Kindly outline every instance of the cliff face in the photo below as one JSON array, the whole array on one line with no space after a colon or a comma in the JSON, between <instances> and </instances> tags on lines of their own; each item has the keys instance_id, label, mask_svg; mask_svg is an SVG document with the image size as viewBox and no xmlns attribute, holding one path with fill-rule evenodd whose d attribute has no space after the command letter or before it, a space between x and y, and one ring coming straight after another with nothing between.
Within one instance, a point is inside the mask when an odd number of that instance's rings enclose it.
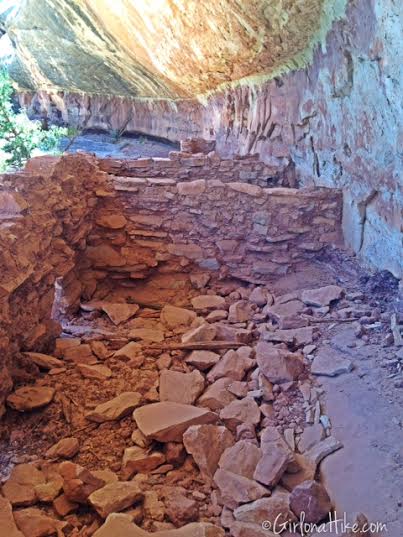
<instances>
[{"instance_id":1,"label":"cliff face","mask_svg":"<svg viewBox=\"0 0 403 537\"><path fill-rule=\"evenodd\" d=\"M13 68L14 75L21 89L63 90L80 91L90 94L103 94L152 98L182 98L213 91L221 84L236 81L243 77L281 73L293 68L305 65L311 57L314 45L325 35L333 19L344 12L345 0L222 0L218 2L211 0L75 0L23 0L16 14L7 18L7 31L16 46L17 56Z\"/></svg>"},{"instance_id":2,"label":"cliff face","mask_svg":"<svg viewBox=\"0 0 403 537\"><path fill-rule=\"evenodd\" d=\"M401 68L402 6L399 0L350 0L343 18L334 21L325 41L317 47L309 63L309 51L335 14L329 12L324 3L306 2L271 2L269 11L264 10L265 2L248 2L247 16L238 2L202 3L186 2L186 11L181 3L166 0L156 15L146 7L139 16L145 33L135 31L132 20L122 29L117 8L112 15L102 10L103 23L110 33L138 48L133 53L159 85L151 95L158 95L158 99L139 99L133 95L146 95L146 89L127 85L128 93L103 86L110 79L103 73L95 95L83 87L82 77L86 76L79 63L72 66L70 75L62 84L44 85L31 74L31 83L36 91L21 93L21 101L31 112L91 127L107 129L126 127L126 131L138 131L177 140L191 135L217 140L217 150L224 155L259 153L261 159L269 165L294 162L301 184L342 188L344 193L344 231L347 244L371 267L390 270L397 277L403 277L402 245L402 129L403 75ZM114 68L112 79L116 84L136 64L123 62L121 71ZM220 82L230 82L248 75L241 83L220 88ZM65 78L68 72L58 60L56 50L54 62ZM160 47L149 37L159 29ZM55 14L66 3L52 2ZM132 2L117 2L128 10ZM196 93L206 93L203 99L196 99ZM43 72L50 60L41 62ZM86 41L88 47L95 53L96 48ZM168 7L173 18L167 20ZM91 2L82 3L90 10ZM219 67L220 57L226 67ZM105 65L112 66L106 56ZM172 46L174 34L177 46ZM187 20L183 13L192 14ZM101 95L110 92L114 97Z\"/></svg>"}]
</instances>

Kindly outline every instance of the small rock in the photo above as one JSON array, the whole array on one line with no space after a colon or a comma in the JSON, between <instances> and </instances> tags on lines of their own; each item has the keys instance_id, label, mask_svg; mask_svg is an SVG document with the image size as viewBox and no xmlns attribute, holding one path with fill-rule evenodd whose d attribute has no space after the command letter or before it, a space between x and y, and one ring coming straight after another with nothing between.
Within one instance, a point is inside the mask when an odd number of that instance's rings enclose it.
<instances>
[{"instance_id":1,"label":"small rock","mask_svg":"<svg viewBox=\"0 0 403 537\"><path fill-rule=\"evenodd\" d=\"M119 214L104 214L106 215L99 216L96 221L96 224L102 227L115 230L124 228L127 223L126 219L123 215Z\"/></svg>"},{"instance_id":2,"label":"small rock","mask_svg":"<svg viewBox=\"0 0 403 537\"><path fill-rule=\"evenodd\" d=\"M268 495L271 495L269 491L255 481L234 473L219 468L214 475L214 481L219 489L222 501L224 505L233 510L241 504L251 502Z\"/></svg>"},{"instance_id":3,"label":"small rock","mask_svg":"<svg viewBox=\"0 0 403 537\"><path fill-rule=\"evenodd\" d=\"M139 429L135 429L132 434L131 437L131 441L138 446L142 448L145 448L149 446L150 442L143 434Z\"/></svg>"},{"instance_id":4,"label":"small rock","mask_svg":"<svg viewBox=\"0 0 403 537\"><path fill-rule=\"evenodd\" d=\"M95 340L90 342L90 346L92 351L100 360L104 360L108 358L111 354L111 353L103 342Z\"/></svg>"},{"instance_id":5,"label":"small rock","mask_svg":"<svg viewBox=\"0 0 403 537\"><path fill-rule=\"evenodd\" d=\"M191 301L193 308L196 310L220 309L220 308L224 309L225 304L225 300L223 297L216 295L201 295L194 297Z\"/></svg>"},{"instance_id":6,"label":"small rock","mask_svg":"<svg viewBox=\"0 0 403 537\"><path fill-rule=\"evenodd\" d=\"M253 478L259 482L272 488L278 483L286 470L290 462L290 458L287 452L282 449L275 446L272 446L271 450L265 452L258 463Z\"/></svg>"},{"instance_id":7,"label":"small rock","mask_svg":"<svg viewBox=\"0 0 403 537\"><path fill-rule=\"evenodd\" d=\"M19 529L23 533L25 537L40 537L57 534L61 536L64 535L63 530L67 523L50 517L40 510L33 508L27 508L13 513L16 524Z\"/></svg>"},{"instance_id":8,"label":"small rock","mask_svg":"<svg viewBox=\"0 0 403 537\"><path fill-rule=\"evenodd\" d=\"M72 437L68 437L61 440L47 450L45 456L48 458L72 458L78 453L79 449L79 442L77 438Z\"/></svg>"},{"instance_id":9,"label":"small rock","mask_svg":"<svg viewBox=\"0 0 403 537\"><path fill-rule=\"evenodd\" d=\"M260 307L261 307L265 306L268 301L268 297L269 295L268 290L262 287L256 287L251 293L249 296L249 301L255 304Z\"/></svg>"},{"instance_id":10,"label":"small rock","mask_svg":"<svg viewBox=\"0 0 403 537\"><path fill-rule=\"evenodd\" d=\"M247 396L248 394L248 382L234 381L229 385L228 390L229 391L237 397L239 398L243 398Z\"/></svg>"},{"instance_id":11,"label":"small rock","mask_svg":"<svg viewBox=\"0 0 403 537\"><path fill-rule=\"evenodd\" d=\"M282 526L280 525L291 522L296 521L296 517L290 508L290 495L286 492L281 492L276 489L270 498L262 498L248 504L238 507L234 512L234 516L237 521L249 523L259 524L261 525L263 521L268 521L271 525L272 529L276 522L278 530Z\"/></svg>"},{"instance_id":12,"label":"small rock","mask_svg":"<svg viewBox=\"0 0 403 537\"><path fill-rule=\"evenodd\" d=\"M329 436L305 452L305 457L313 463L317 465L326 457L336 451L342 448L343 444L332 436Z\"/></svg>"},{"instance_id":13,"label":"small rock","mask_svg":"<svg viewBox=\"0 0 403 537\"><path fill-rule=\"evenodd\" d=\"M107 421L113 421L118 420L129 414L140 404L142 397L140 393L134 392L124 392L115 398L99 405L85 416L88 420L100 423Z\"/></svg>"},{"instance_id":14,"label":"small rock","mask_svg":"<svg viewBox=\"0 0 403 537\"><path fill-rule=\"evenodd\" d=\"M231 431L235 431L238 425L244 423L248 423L254 425L258 424L260 420L260 411L258 406L252 398L247 397L247 398L240 400L235 400L225 407L220 412L220 417Z\"/></svg>"},{"instance_id":15,"label":"small rock","mask_svg":"<svg viewBox=\"0 0 403 537\"><path fill-rule=\"evenodd\" d=\"M154 491L148 491L144 493L144 499L143 508L145 517L152 519L152 520L163 521L165 516L165 509L164 505L158 498L158 494Z\"/></svg>"},{"instance_id":16,"label":"small rock","mask_svg":"<svg viewBox=\"0 0 403 537\"><path fill-rule=\"evenodd\" d=\"M64 362L55 357L48 355L40 353L30 352L25 352L24 355L26 356L41 369L48 370L55 368L64 367Z\"/></svg>"},{"instance_id":17,"label":"small rock","mask_svg":"<svg viewBox=\"0 0 403 537\"><path fill-rule=\"evenodd\" d=\"M254 444L247 440L241 440L232 446L225 449L219 460L219 467L227 471L252 479L257 465L262 456L261 450Z\"/></svg>"},{"instance_id":18,"label":"small rock","mask_svg":"<svg viewBox=\"0 0 403 537\"><path fill-rule=\"evenodd\" d=\"M352 362L344 356L329 346L326 346L321 348L315 357L311 365L311 371L314 375L321 376L326 376L333 377L341 375L341 374L350 372L353 368Z\"/></svg>"},{"instance_id":19,"label":"small rock","mask_svg":"<svg viewBox=\"0 0 403 537\"><path fill-rule=\"evenodd\" d=\"M184 523L197 520L199 516L199 511L198 504L194 499L190 499L182 492L180 487L167 487L168 492L164 497L165 512L170 521L176 526L180 528Z\"/></svg>"},{"instance_id":20,"label":"small rock","mask_svg":"<svg viewBox=\"0 0 403 537\"><path fill-rule=\"evenodd\" d=\"M203 392L205 384L204 378L199 371L196 370L190 373L184 373L168 370L163 370L160 375L159 393L161 401L171 401L190 405L194 403L201 393Z\"/></svg>"},{"instance_id":21,"label":"small rock","mask_svg":"<svg viewBox=\"0 0 403 537\"><path fill-rule=\"evenodd\" d=\"M10 502L4 497L0 496L0 527L1 531L5 537L24 537L23 533L19 531L15 523Z\"/></svg>"},{"instance_id":22,"label":"small rock","mask_svg":"<svg viewBox=\"0 0 403 537\"><path fill-rule=\"evenodd\" d=\"M136 422L138 427L145 437L163 442L176 441L181 443L183 434L191 425L215 423L218 419L218 415L204 409L189 405L172 402L160 402L144 406L135 410L133 414L133 418Z\"/></svg>"},{"instance_id":23,"label":"small rock","mask_svg":"<svg viewBox=\"0 0 403 537\"><path fill-rule=\"evenodd\" d=\"M84 378L102 381L106 380L112 376L112 371L106 366L102 364L98 365L77 364L77 368L80 372Z\"/></svg>"},{"instance_id":24,"label":"small rock","mask_svg":"<svg viewBox=\"0 0 403 537\"><path fill-rule=\"evenodd\" d=\"M29 411L44 407L52 401L56 391L52 388L48 387L26 386L15 390L12 394L7 397L7 404L12 408L20 412Z\"/></svg>"},{"instance_id":25,"label":"small rock","mask_svg":"<svg viewBox=\"0 0 403 537\"><path fill-rule=\"evenodd\" d=\"M121 511L129 507L138 501L143 499L143 495L137 483L133 481L128 482L118 482L110 483L92 493L88 498L89 502L95 509L102 518L106 518L111 513Z\"/></svg>"},{"instance_id":26,"label":"small rock","mask_svg":"<svg viewBox=\"0 0 403 537\"><path fill-rule=\"evenodd\" d=\"M171 464L179 465L183 464L186 457L186 452L183 444L174 442L167 442L164 446L164 451L166 458L167 462Z\"/></svg>"},{"instance_id":27,"label":"small rock","mask_svg":"<svg viewBox=\"0 0 403 537\"><path fill-rule=\"evenodd\" d=\"M181 339L182 343L201 342L206 342L213 341L216 336L216 330L215 326L205 323L183 334Z\"/></svg>"},{"instance_id":28,"label":"small rock","mask_svg":"<svg viewBox=\"0 0 403 537\"><path fill-rule=\"evenodd\" d=\"M105 485L104 481L88 470L78 465L68 461L64 461L59 466L59 472L63 479L63 491L69 501L74 502L85 504L89 495L93 493L97 489L101 488Z\"/></svg>"},{"instance_id":29,"label":"small rock","mask_svg":"<svg viewBox=\"0 0 403 537\"><path fill-rule=\"evenodd\" d=\"M330 305L334 301L340 299L344 293L344 290L340 287L336 285L331 285L323 287L317 289L305 290L302 293L301 298L304 303L309 306L322 307Z\"/></svg>"},{"instance_id":30,"label":"small rock","mask_svg":"<svg viewBox=\"0 0 403 537\"><path fill-rule=\"evenodd\" d=\"M211 277L210 273L206 272L207 273L194 273L190 274L190 279L192 286L196 289L200 289L205 288L209 281L210 281Z\"/></svg>"},{"instance_id":31,"label":"small rock","mask_svg":"<svg viewBox=\"0 0 403 537\"><path fill-rule=\"evenodd\" d=\"M230 526L231 532L231 537L274 537L275 534L268 530L262 528L262 523L258 524L239 522L235 522Z\"/></svg>"},{"instance_id":32,"label":"small rock","mask_svg":"<svg viewBox=\"0 0 403 537\"><path fill-rule=\"evenodd\" d=\"M70 501L65 494L61 494L61 495L54 499L53 504L52 504L55 511L59 516L64 517L70 513L78 509L79 505L78 503Z\"/></svg>"},{"instance_id":33,"label":"small rock","mask_svg":"<svg viewBox=\"0 0 403 537\"><path fill-rule=\"evenodd\" d=\"M218 322L227 319L229 313L225 310L214 310L208 314L206 318L207 321L211 323Z\"/></svg>"},{"instance_id":34,"label":"small rock","mask_svg":"<svg viewBox=\"0 0 403 537\"><path fill-rule=\"evenodd\" d=\"M198 402L198 406L206 407L213 411L217 411L222 409L236 399L236 396L231 393L227 390L233 381L233 379L227 378L220 378L215 382L208 387L204 394L199 397Z\"/></svg>"},{"instance_id":35,"label":"small rock","mask_svg":"<svg viewBox=\"0 0 403 537\"><path fill-rule=\"evenodd\" d=\"M137 357L142 352L142 348L141 345L135 342L129 342L113 354L114 358L122 359L131 360Z\"/></svg>"},{"instance_id":36,"label":"small rock","mask_svg":"<svg viewBox=\"0 0 403 537\"><path fill-rule=\"evenodd\" d=\"M165 455L157 451L149 451L136 445L135 447L130 447L125 449L122 463L122 467L125 479L130 479L134 473L145 473L150 472L165 462Z\"/></svg>"},{"instance_id":37,"label":"small rock","mask_svg":"<svg viewBox=\"0 0 403 537\"><path fill-rule=\"evenodd\" d=\"M128 320L136 314L140 308L137 304L117 303L102 303L102 309L116 326Z\"/></svg>"},{"instance_id":38,"label":"small rock","mask_svg":"<svg viewBox=\"0 0 403 537\"><path fill-rule=\"evenodd\" d=\"M298 443L298 449L300 453L303 453L311 448L317 444L324 439L325 435L324 429L321 424L316 424L305 428L302 434Z\"/></svg>"},{"instance_id":39,"label":"small rock","mask_svg":"<svg viewBox=\"0 0 403 537\"><path fill-rule=\"evenodd\" d=\"M129 338L136 340L142 340L157 343L161 343L164 339L164 332L160 330L153 328L135 328L129 332Z\"/></svg>"},{"instance_id":40,"label":"small rock","mask_svg":"<svg viewBox=\"0 0 403 537\"><path fill-rule=\"evenodd\" d=\"M215 365L221 358L219 354L210 351L196 350L191 352L191 353L185 360L185 362L197 368L198 369L203 371L208 369Z\"/></svg>"},{"instance_id":41,"label":"small rock","mask_svg":"<svg viewBox=\"0 0 403 537\"><path fill-rule=\"evenodd\" d=\"M259 368L266 378L271 382L276 384L293 381L298 379L304 369L304 366L302 361L298 355L277 348L265 342L259 342L256 348L256 357Z\"/></svg>"},{"instance_id":42,"label":"small rock","mask_svg":"<svg viewBox=\"0 0 403 537\"><path fill-rule=\"evenodd\" d=\"M306 523L317 523L327 517L332 508L332 505L328 494L325 488L318 482L311 480L310 481L306 481L294 488L290 496L290 507L297 517L299 517L304 513Z\"/></svg>"},{"instance_id":43,"label":"small rock","mask_svg":"<svg viewBox=\"0 0 403 537\"><path fill-rule=\"evenodd\" d=\"M226 427L211 425L194 425L187 429L183 436L183 441L187 452L192 455L202 474L212 478L217 469L221 454L229 447L233 445L234 441L233 437Z\"/></svg>"},{"instance_id":44,"label":"small rock","mask_svg":"<svg viewBox=\"0 0 403 537\"><path fill-rule=\"evenodd\" d=\"M235 323L248 321L253 317L254 311L250 303L246 300L241 300L232 304L229 308L228 321L231 323Z\"/></svg>"},{"instance_id":45,"label":"small rock","mask_svg":"<svg viewBox=\"0 0 403 537\"><path fill-rule=\"evenodd\" d=\"M91 346L88 344L81 344L79 345L72 346L65 349L63 355L65 360L70 362L79 363L92 364L97 362L97 358L92 352Z\"/></svg>"},{"instance_id":46,"label":"small rock","mask_svg":"<svg viewBox=\"0 0 403 537\"><path fill-rule=\"evenodd\" d=\"M166 304L161 311L160 317L162 322L170 329L172 329L183 326L189 326L193 321L196 317L196 313L193 311Z\"/></svg>"},{"instance_id":47,"label":"small rock","mask_svg":"<svg viewBox=\"0 0 403 537\"><path fill-rule=\"evenodd\" d=\"M228 350L224 355L214 366L208 374L207 378L210 383L215 381L223 377L231 378L234 380L242 380L244 377L246 372L253 367L254 361L247 356L245 352L240 352L232 350Z\"/></svg>"}]
</instances>

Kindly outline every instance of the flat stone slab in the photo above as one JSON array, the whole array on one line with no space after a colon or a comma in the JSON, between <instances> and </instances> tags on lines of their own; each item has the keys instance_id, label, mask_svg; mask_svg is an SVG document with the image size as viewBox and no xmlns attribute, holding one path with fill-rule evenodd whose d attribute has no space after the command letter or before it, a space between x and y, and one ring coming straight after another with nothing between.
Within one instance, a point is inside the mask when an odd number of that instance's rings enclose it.
<instances>
[{"instance_id":1,"label":"flat stone slab","mask_svg":"<svg viewBox=\"0 0 403 537\"><path fill-rule=\"evenodd\" d=\"M7 404L12 408L20 412L29 411L44 407L52 401L55 394L55 389L48 387L44 387L26 386L18 389L13 393L7 397Z\"/></svg>"},{"instance_id":2,"label":"flat stone slab","mask_svg":"<svg viewBox=\"0 0 403 537\"><path fill-rule=\"evenodd\" d=\"M222 309L225 305L225 300L223 297L216 295L201 295L194 297L191 301L192 305L195 310L214 309Z\"/></svg>"},{"instance_id":3,"label":"flat stone slab","mask_svg":"<svg viewBox=\"0 0 403 537\"><path fill-rule=\"evenodd\" d=\"M218 419L218 415L206 409L184 404L172 402L160 402L144 406L135 410L133 414L133 418L136 422L138 427L146 438L153 439L163 442L181 442L183 435L187 428L193 425L217 423Z\"/></svg>"},{"instance_id":4,"label":"flat stone slab","mask_svg":"<svg viewBox=\"0 0 403 537\"><path fill-rule=\"evenodd\" d=\"M24 355L26 356L41 369L48 370L55 368L63 367L65 365L63 361L53 356L41 353L31 352L25 352Z\"/></svg>"},{"instance_id":5,"label":"flat stone slab","mask_svg":"<svg viewBox=\"0 0 403 537\"><path fill-rule=\"evenodd\" d=\"M321 348L315 357L311 365L311 371L314 375L334 377L352 371L353 365L351 361L340 353L329 346L326 346Z\"/></svg>"},{"instance_id":6,"label":"flat stone slab","mask_svg":"<svg viewBox=\"0 0 403 537\"><path fill-rule=\"evenodd\" d=\"M123 482L116 481L108 484L92 493L88 498L89 502L95 509L102 518L106 518L110 513L117 512L124 510L143 498L143 494L140 489L138 484L135 481Z\"/></svg>"},{"instance_id":7,"label":"flat stone slab","mask_svg":"<svg viewBox=\"0 0 403 537\"><path fill-rule=\"evenodd\" d=\"M159 386L160 401L169 401L191 405L195 402L198 397L202 394L205 384L204 378L199 371L195 370L190 373L185 373L169 370L163 370L160 375Z\"/></svg>"},{"instance_id":8,"label":"flat stone slab","mask_svg":"<svg viewBox=\"0 0 403 537\"><path fill-rule=\"evenodd\" d=\"M137 304L117 303L102 303L102 309L113 323L113 324L118 325L128 320L136 314L140 308Z\"/></svg>"},{"instance_id":9,"label":"flat stone slab","mask_svg":"<svg viewBox=\"0 0 403 537\"><path fill-rule=\"evenodd\" d=\"M15 523L10 502L4 497L0 496L0 526L1 530L5 536L10 537L24 537L23 533L19 531Z\"/></svg>"},{"instance_id":10,"label":"flat stone slab","mask_svg":"<svg viewBox=\"0 0 403 537\"><path fill-rule=\"evenodd\" d=\"M329 285L321 288L306 290L303 291L301 297L303 302L308 306L323 307L330 305L332 302L341 298L344 292L343 288L336 285Z\"/></svg>"},{"instance_id":11,"label":"flat stone slab","mask_svg":"<svg viewBox=\"0 0 403 537\"><path fill-rule=\"evenodd\" d=\"M125 514L114 513L109 515L105 522L93 535L93 537L225 537L225 533L223 529L209 523L202 522L189 524L182 527L170 530L164 530L150 533L142 529L132 522L132 517Z\"/></svg>"},{"instance_id":12,"label":"flat stone slab","mask_svg":"<svg viewBox=\"0 0 403 537\"><path fill-rule=\"evenodd\" d=\"M117 420L127 415L132 411L140 404L142 397L140 393L136 392L124 392L115 398L99 405L92 411L86 414L86 418L91 421L94 421L99 423Z\"/></svg>"}]
</instances>

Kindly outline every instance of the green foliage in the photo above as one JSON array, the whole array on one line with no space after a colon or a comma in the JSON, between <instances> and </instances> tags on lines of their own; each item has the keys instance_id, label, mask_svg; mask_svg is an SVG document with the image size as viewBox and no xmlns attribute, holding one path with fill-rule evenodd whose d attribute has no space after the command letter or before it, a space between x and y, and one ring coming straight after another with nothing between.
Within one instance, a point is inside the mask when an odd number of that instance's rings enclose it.
<instances>
[{"instance_id":1,"label":"green foliage","mask_svg":"<svg viewBox=\"0 0 403 537\"><path fill-rule=\"evenodd\" d=\"M5 169L22 167L29 158L37 152L52 152L56 151L62 136L67 136L67 129L59 127L52 126L47 130L43 129L40 121L30 121L25 111L15 112L12 101L13 93L13 88L9 77L7 73L4 69L0 69L0 168Z\"/></svg>"}]
</instances>

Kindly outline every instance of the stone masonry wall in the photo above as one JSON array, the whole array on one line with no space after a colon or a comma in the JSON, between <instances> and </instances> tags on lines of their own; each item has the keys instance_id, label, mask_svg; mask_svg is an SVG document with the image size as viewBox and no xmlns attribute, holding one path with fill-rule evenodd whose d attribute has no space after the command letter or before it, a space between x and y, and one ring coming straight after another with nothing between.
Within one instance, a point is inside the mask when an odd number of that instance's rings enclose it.
<instances>
[{"instance_id":1,"label":"stone masonry wall","mask_svg":"<svg viewBox=\"0 0 403 537\"><path fill-rule=\"evenodd\" d=\"M11 389L13 377L20 378L24 371L35 372L35 366L28 363L20 351L47 351L61 328L54 310L55 296L59 313L77 308L81 300L90 300L106 285L126 285L150 276L156 271L165 272L217 270L224 276L229 274L253 281L285 273L295 269L300 262L315 255L326 244L339 242L342 205L341 192L328 189L263 188L255 184L237 181L230 182L230 173L218 169L215 178L189 180L188 167L179 169L176 179L170 167L171 177L132 177L106 173L107 164L87 155L72 155L60 157L42 157L31 160L22 172L0 176L0 415L5 395ZM116 169L116 161L108 164Z\"/></svg>"},{"instance_id":2,"label":"stone masonry wall","mask_svg":"<svg viewBox=\"0 0 403 537\"><path fill-rule=\"evenodd\" d=\"M156 272L168 272L216 270L222 275L231 275L250 281L256 281L295 270L299 263L313 257L328 243L340 243L340 230L342 199L339 191L327 189L314 189L266 188L239 182L225 183L219 179L180 181L170 178L147 178L109 175L109 192L101 192L95 215L96 224L88 238L88 249L84 252L80 274L86 289L85 298L89 299L98 286L122 283L125 287Z\"/></svg>"},{"instance_id":3,"label":"stone masonry wall","mask_svg":"<svg viewBox=\"0 0 403 537\"><path fill-rule=\"evenodd\" d=\"M59 330L59 324L51 318L56 279L65 278L67 287L75 286L77 301L80 297L81 287L74 273L77 253L85 246L85 239L92 225L92 211L96 200L93 193L98 182L105 174L99 172L94 159L82 156L68 156L61 159L54 157L43 157L31 160L23 172L0 176L0 416L4 397L12 384L11 376L22 358L17 352L21 350L44 350Z\"/></svg>"}]
</instances>

